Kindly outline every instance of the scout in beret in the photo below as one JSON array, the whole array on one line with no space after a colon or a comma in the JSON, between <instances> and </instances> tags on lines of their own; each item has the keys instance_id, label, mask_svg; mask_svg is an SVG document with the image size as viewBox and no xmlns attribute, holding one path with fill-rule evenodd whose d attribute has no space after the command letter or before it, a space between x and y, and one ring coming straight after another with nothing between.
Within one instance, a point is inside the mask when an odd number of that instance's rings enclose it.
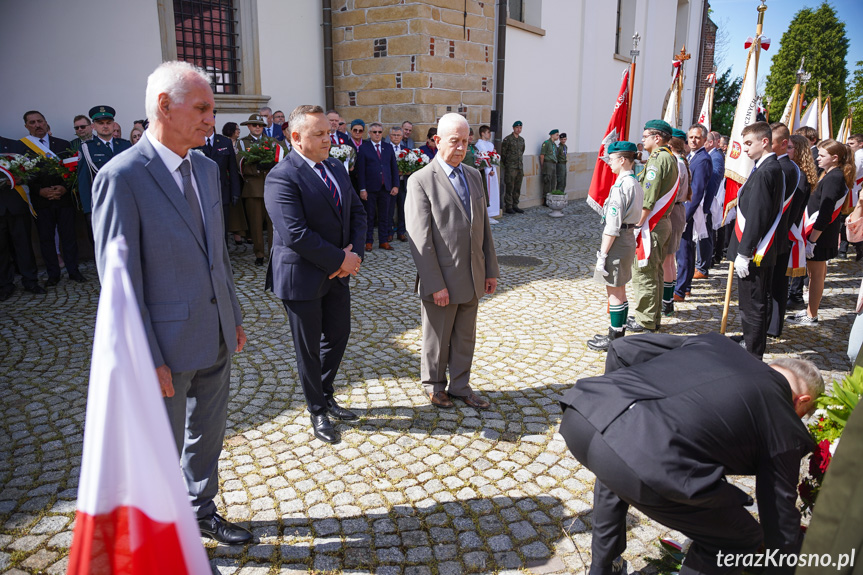
<instances>
[{"instance_id":1,"label":"scout in beret","mask_svg":"<svg viewBox=\"0 0 863 575\"><path fill-rule=\"evenodd\" d=\"M610 318L610 326L607 334L597 334L586 345L594 351L607 351L611 341L625 336L628 305L625 286L631 279L636 247L635 230L642 215L643 201L643 190L633 172L634 164L638 151L634 143L626 141L614 142L607 147L608 163L617 178L603 207L602 221L604 226L593 280L606 285Z\"/></svg>"},{"instance_id":2,"label":"scout in beret","mask_svg":"<svg viewBox=\"0 0 863 575\"><path fill-rule=\"evenodd\" d=\"M557 179L557 169L559 130L554 129L549 132L549 139L543 142L540 152L539 159L541 167L543 197L546 202L548 195L556 189Z\"/></svg>"},{"instance_id":3,"label":"scout in beret","mask_svg":"<svg viewBox=\"0 0 863 575\"><path fill-rule=\"evenodd\" d=\"M525 141L520 135L523 129L523 121L515 121L512 126L512 132L503 139L501 146L501 163L504 175L504 205L506 214L525 213L519 206L520 192L524 175L523 160L525 149Z\"/></svg>"}]
</instances>

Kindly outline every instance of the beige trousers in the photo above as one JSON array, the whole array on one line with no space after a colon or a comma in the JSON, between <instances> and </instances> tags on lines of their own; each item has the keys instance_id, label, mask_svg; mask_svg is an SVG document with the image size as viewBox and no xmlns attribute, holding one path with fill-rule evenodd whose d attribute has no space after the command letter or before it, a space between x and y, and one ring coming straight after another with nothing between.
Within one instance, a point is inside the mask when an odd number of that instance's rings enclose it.
<instances>
[{"instance_id":1,"label":"beige trousers","mask_svg":"<svg viewBox=\"0 0 863 575\"><path fill-rule=\"evenodd\" d=\"M447 391L447 382L446 371L449 366L450 379L448 392L453 396L464 397L472 392L469 380L476 338L476 323L479 299L475 298L470 302L463 304L452 304L441 307L430 301L422 300L422 341L421 374L422 383L427 394L440 391Z\"/></svg>"}]
</instances>

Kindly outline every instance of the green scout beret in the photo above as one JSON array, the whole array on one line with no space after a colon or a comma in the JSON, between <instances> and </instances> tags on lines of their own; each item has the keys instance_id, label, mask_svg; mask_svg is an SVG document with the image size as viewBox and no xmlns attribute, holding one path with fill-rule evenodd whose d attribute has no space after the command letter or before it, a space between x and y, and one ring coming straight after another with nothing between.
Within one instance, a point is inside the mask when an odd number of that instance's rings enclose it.
<instances>
[{"instance_id":1,"label":"green scout beret","mask_svg":"<svg viewBox=\"0 0 863 575\"><path fill-rule=\"evenodd\" d=\"M658 130L671 135L673 130L671 126L666 122L662 120L650 120L645 125L645 130Z\"/></svg>"},{"instance_id":2,"label":"green scout beret","mask_svg":"<svg viewBox=\"0 0 863 575\"><path fill-rule=\"evenodd\" d=\"M673 129L672 132L672 137L684 140L684 142L687 138L686 133L681 130L677 129Z\"/></svg>"},{"instance_id":3,"label":"green scout beret","mask_svg":"<svg viewBox=\"0 0 863 575\"><path fill-rule=\"evenodd\" d=\"M554 129L549 132L549 136L560 133L558 129Z\"/></svg>"},{"instance_id":4,"label":"green scout beret","mask_svg":"<svg viewBox=\"0 0 863 575\"><path fill-rule=\"evenodd\" d=\"M116 116L115 109L109 106L95 106L89 110L89 115L92 120L96 120L102 118L108 118L112 119Z\"/></svg>"},{"instance_id":5,"label":"green scout beret","mask_svg":"<svg viewBox=\"0 0 863 575\"><path fill-rule=\"evenodd\" d=\"M257 114L251 114L248 120L241 123L242 126L252 125L256 125L267 126L266 122L261 115Z\"/></svg>"},{"instance_id":6,"label":"green scout beret","mask_svg":"<svg viewBox=\"0 0 863 575\"><path fill-rule=\"evenodd\" d=\"M515 121L512 125L513 128L519 126L523 126L523 125L522 121Z\"/></svg>"},{"instance_id":7,"label":"green scout beret","mask_svg":"<svg viewBox=\"0 0 863 575\"><path fill-rule=\"evenodd\" d=\"M634 143L627 141L619 141L611 143L606 150L608 154L620 152L630 152L637 153L637 147Z\"/></svg>"}]
</instances>

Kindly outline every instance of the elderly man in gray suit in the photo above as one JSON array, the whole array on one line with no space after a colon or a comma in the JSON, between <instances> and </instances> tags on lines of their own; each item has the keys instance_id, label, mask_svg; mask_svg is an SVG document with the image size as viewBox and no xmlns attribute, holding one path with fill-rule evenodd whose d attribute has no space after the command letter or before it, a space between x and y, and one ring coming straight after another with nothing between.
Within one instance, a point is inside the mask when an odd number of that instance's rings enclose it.
<instances>
[{"instance_id":1,"label":"elderly man in gray suit","mask_svg":"<svg viewBox=\"0 0 863 575\"><path fill-rule=\"evenodd\" d=\"M430 164L412 175L408 181L405 214L412 255L417 268L416 290L422 301L422 345L421 376L423 385L433 405L442 408L454 407L451 397L458 398L473 408L486 409L491 404L471 391L469 380L475 344L476 326L479 299L485 294L494 294L499 272L487 211L481 176L476 169L462 164L469 142L469 124L460 114L450 113L440 119L435 140L439 150ZM449 393L446 376L447 366L450 372Z\"/></svg>"},{"instance_id":2,"label":"elderly man in gray suit","mask_svg":"<svg viewBox=\"0 0 863 575\"><path fill-rule=\"evenodd\" d=\"M138 301L190 497L202 534L229 545L252 541L252 533L218 516L213 499L218 491L218 462L224 439L232 353L241 351L246 341L224 236L220 181L216 164L194 148L203 144L214 123L214 100L207 73L184 62L165 62L148 77L145 104L150 125L137 145L116 157L98 173L93 186L93 219L97 264L101 275L104 271L106 247L114 237L124 235L128 246L128 270Z\"/></svg>"}]
</instances>

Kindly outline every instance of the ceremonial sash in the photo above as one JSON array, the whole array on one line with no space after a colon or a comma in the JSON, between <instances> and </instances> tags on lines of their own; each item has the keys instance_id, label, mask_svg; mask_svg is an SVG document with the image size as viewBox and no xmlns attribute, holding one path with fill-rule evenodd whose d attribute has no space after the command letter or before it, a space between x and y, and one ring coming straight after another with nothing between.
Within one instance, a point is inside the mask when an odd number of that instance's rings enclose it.
<instances>
[{"instance_id":1,"label":"ceremonial sash","mask_svg":"<svg viewBox=\"0 0 863 575\"><path fill-rule=\"evenodd\" d=\"M33 142L28 138L22 138L20 141L31 150L37 154L42 157L57 157L54 153L49 150L48 151L44 150Z\"/></svg>"},{"instance_id":2,"label":"ceremonial sash","mask_svg":"<svg viewBox=\"0 0 863 575\"><path fill-rule=\"evenodd\" d=\"M819 215L820 210L816 210L813 214L809 215L807 207L804 213L803 229L804 235L807 239L810 234ZM848 195L847 190L846 193L841 199L837 201L834 207L829 224L836 220Z\"/></svg>"},{"instance_id":3,"label":"ceremonial sash","mask_svg":"<svg viewBox=\"0 0 863 575\"><path fill-rule=\"evenodd\" d=\"M792 242L792 246L787 267L786 275L792 277L801 277L806 274L805 240L803 234L803 217L800 221L794 224L789 227L789 238Z\"/></svg>"},{"instance_id":4,"label":"ceremonial sash","mask_svg":"<svg viewBox=\"0 0 863 575\"><path fill-rule=\"evenodd\" d=\"M15 180L13 174L8 170L0 166L0 174L6 177L10 183L10 185L19 195L26 204L27 204L32 216L37 217L35 210L33 207L29 197L29 190L26 186L18 184ZM9 154L8 157L14 157L14 154Z\"/></svg>"},{"instance_id":5,"label":"ceremonial sash","mask_svg":"<svg viewBox=\"0 0 863 575\"><path fill-rule=\"evenodd\" d=\"M775 237L775 233L782 216L789 206L793 198L793 194L784 200L782 207L765 236L758 242L753 260L759 267L764 256L771 246ZM746 219L742 210L738 210L735 226L735 231L738 242L742 241L742 238L746 223Z\"/></svg>"},{"instance_id":6,"label":"ceremonial sash","mask_svg":"<svg viewBox=\"0 0 863 575\"><path fill-rule=\"evenodd\" d=\"M287 153L285 149L280 145L276 144L275 155L275 163L279 163L287 157Z\"/></svg>"},{"instance_id":7,"label":"ceremonial sash","mask_svg":"<svg viewBox=\"0 0 863 575\"><path fill-rule=\"evenodd\" d=\"M677 180L672 189L663 196L658 199L650 213L646 225L642 226L640 233L636 237L636 254L638 267L645 267L648 263L651 251L651 247L650 234L661 219L673 205L680 185L680 177L678 176Z\"/></svg>"}]
</instances>

